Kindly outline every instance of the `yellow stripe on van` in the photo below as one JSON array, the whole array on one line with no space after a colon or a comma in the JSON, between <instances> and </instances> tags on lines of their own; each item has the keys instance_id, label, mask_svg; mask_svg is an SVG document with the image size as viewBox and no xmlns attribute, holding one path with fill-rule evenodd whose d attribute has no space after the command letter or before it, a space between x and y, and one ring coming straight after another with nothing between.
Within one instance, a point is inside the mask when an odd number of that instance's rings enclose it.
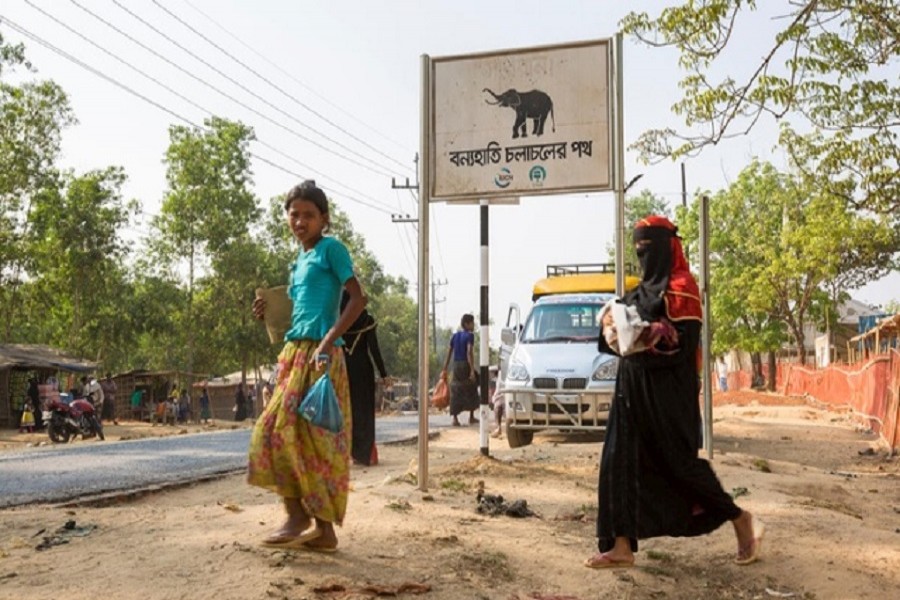
<instances>
[{"instance_id":1,"label":"yellow stripe on van","mask_svg":"<svg viewBox=\"0 0 900 600\"><path fill-rule=\"evenodd\" d=\"M533 287L533 301L542 296L569 293L615 293L615 273L585 273L548 277L538 280ZM625 290L629 291L640 283L640 277L630 276L625 276Z\"/></svg>"}]
</instances>

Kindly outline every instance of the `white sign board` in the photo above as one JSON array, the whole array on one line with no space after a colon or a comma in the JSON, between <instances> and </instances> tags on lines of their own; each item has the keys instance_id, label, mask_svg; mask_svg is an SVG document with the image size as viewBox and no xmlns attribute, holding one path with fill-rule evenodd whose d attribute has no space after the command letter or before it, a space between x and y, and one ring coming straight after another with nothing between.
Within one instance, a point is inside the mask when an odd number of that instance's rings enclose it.
<instances>
[{"instance_id":1,"label":"white sign board","mask_svg":"<svg viewBox=\"0 0 900 600\"><path fill-rule=\"evenodd\" d=\"M430 137L433 157L431 198L437 200L455 200L504 196L611 190L610 41L601 40L566 45L432 59L431 93L432 119Z\"/></svg>"}]
</instances>

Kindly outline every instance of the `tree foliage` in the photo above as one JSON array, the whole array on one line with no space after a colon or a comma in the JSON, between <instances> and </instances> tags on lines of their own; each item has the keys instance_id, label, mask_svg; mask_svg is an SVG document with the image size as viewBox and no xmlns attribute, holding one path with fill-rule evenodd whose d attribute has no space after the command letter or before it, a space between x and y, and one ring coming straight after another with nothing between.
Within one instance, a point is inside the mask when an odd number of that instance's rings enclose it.
<instances>
[{"instance_id":1,"label":"tree foliage","mask_svg":"<svg viewBox=\"0 0 900 600\"><path fill-rule=\"evenodd\" d=\"M801 349L805 341L805 327L811 316L822 313L818 304L827 301L829 290L844 293L885 274L893 268L893 255L900 242L900 234L885 217L873 218L861 216L831 194L809 187L805 178L781 173L768 163L754 162L744 170L733 184L710 198L710 281L712 314L715 331L714 352L720 352L732 347L758 352L778 349L789 335ZM692 252L696 253L698 206L696 202L680 219L682 232Z\"/></svg>"},{"instance_id":2,"label":"tree foliage","mask_svg":"<svg viewBox=\"0 0 900 600\"><path fill-rule=\"evenodd\" d=\"M781 123L781 143L810 182L858 207L863 207L900 220L900 88L897 67L900 60L900 5L894 0L784 0L761 3L751 0L694 0L663 9L655 18L639 12L630 13L622 22L624 30L649 46L674 48L679 54L679 66L687 72L680 85L685 94L671 107L691 131L680 133L669 127L643 132L635 145L645 159L676 158L697 153L705 147L749 132L764 116ZM754 56L761 56L746 73L735 73L733 59L748 50L735 40L752 39ZM777 30L771 40L757 34L761 8L773 15Z\"/></svg>"},{"instance_id":3,"label":"tree foliage","mask_svg":"<svg viewBox=\"0 0 900 600\"><path fill-rule=\"evenodd\" d=\"M252 129L240 123L214 117L205 121L203 128L170 126L170 144L166 153L166 176L168 187L159 215L154 220L154 227L160 234L154 237L154 250L163 265L176 272L180 266L186 270L186 292L179 331L183 333L179 346L185 350L183 360L188 370L196 370L194 355L198 331L194 308L195 280L201 268L210 265L215 273L224 280L218 288L219 317L232 313L228 310L247 304L247 297L252 298L252 289L246 290L256 275L255 265L239 260L239 252L251 245L249 241L250 225L259 215L256 199L248 187L252 184L249 144L254 138ZM234 331L219 331L218 349L228 348L247 360L247 347L239 344L250 324L239 316ZM241 364L245 370L248 364L245 359Z\"/></svg>"},{"instance_id":4,"label":"tree foliage","mask_svg":"<svg viewBox=\"0 0 900 600\"><path fill-rule=\"evenodd\" d=\"M125 276L120 265L127 251L117 234L137 207L136 203L125 201L120 192L126 178L123 169L112 167L101 171L93 171L81 176L66 175L63 190L47 190L34 199L28 235L34 287L55 300L49 308L56 313L56 326L65 324L65 328L55 332L53 338L84 355L99 359L105 358L101 349L115 337L116 320L113 316L117 308L108 290L114 289Z\"/></svg>"},{"instance_id":5,"label":"tree foliage","mask_svg":"<svg viewBox=\"0 0 900 600\"><path fill-rule=\"evenodd\" d=\"M59 153L62 129L75 122L66 94L58 85L51 81L26 79L20 83L11 83L8 77L17 70L32 71L26 58L23 46L7 44L0 33L0 305L2 309L3 326L0 330L0 339L10 339L14 336L13 329L22 319L18 312L22 299L19 294L20 287L27 275L25 271L29 252L26 238L32 199L47 187L53 188L59 184L55 164Z\"/></svg>"}]
</instances>

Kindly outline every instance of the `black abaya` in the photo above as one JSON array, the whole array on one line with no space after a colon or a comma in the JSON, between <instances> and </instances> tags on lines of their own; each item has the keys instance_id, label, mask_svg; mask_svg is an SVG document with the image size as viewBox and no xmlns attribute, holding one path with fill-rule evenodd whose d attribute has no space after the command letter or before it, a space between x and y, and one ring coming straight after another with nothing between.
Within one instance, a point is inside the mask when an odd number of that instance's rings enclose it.
<instances>
[{"instance_id":1,"label":"black abaya","mask_svg":"<svg viewBox=\"0 0 900 600\"><path fill-rule=\"evenodd\" d=\"M353 460L366 466L371 463L375 441L375 405L376 387L373 360L382 379L388 377L377 340L375 320L365 311L343 336L346 365L349 379L352 411L352 438L351 453Z\"/></svg>"},{"instance_id":2,"label":"black abaya","mask_svg":"<svg viewBox=\"0 0 900 600\"><path fill-rule=\"evenodd\" d=\"M699 389L696 360L701 324L695 319L674 323L679 335L679 346L674 355L653 354L646 352L621 357L601 461L599 480L598 546L601 553L611 550L617 537L628 537L633 551L637 551L637 540L658 536L696 536L712 532L726 521L737 518L742 512L723 489L708 462L698 457L700 424ZM599 351L612 354L602 334L599 339Z\"/></svg>"}]
</instances>

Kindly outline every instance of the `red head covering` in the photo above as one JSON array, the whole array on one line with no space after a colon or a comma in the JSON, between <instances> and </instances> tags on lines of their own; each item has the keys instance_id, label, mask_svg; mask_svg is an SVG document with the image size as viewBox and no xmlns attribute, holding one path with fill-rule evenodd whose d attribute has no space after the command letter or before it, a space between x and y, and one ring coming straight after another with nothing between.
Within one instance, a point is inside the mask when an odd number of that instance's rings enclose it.
<instances>
[{"instance_id":1,"label":"red head covering","mask_svg":"<svg viewBox=\"0 0 900 600\"><path fill-rule=\"evenodd\" d=\"M641 315L645 320L654 320L662 314L659 298L663 301L666 316L672 321L691 320L702 320L702 309L699 290L696 282L689 269L675 225L664 216L651 215L640 220L635 224L634 241L649 240L649 244L637 250L644 273L641 284L631 293Z\"/></svg>"}]
</instances>

